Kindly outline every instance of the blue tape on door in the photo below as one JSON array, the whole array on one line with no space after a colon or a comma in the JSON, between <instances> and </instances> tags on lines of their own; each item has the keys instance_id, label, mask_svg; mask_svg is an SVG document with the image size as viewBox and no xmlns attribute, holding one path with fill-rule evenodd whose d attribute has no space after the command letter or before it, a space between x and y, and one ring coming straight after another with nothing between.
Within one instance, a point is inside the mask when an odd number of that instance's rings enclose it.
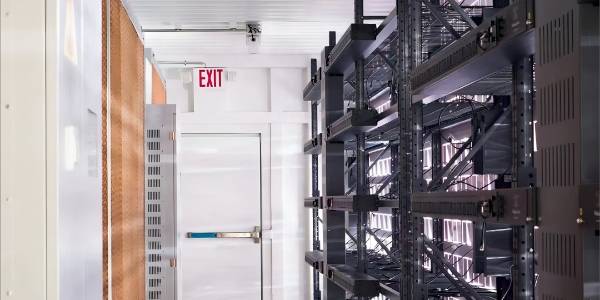
<instances>
[{"instance_id":1,"label":"blue tape on door","mask_svg":"<svg viewBox=\"0 0 600 300\"><path fill-rule=\"evenodd\" d=\"M217 233L213 232L199 233L190 232L188 233L187 234L187 238L200 239L213 238L217 238Z\"/></svg>"}]
</instances>

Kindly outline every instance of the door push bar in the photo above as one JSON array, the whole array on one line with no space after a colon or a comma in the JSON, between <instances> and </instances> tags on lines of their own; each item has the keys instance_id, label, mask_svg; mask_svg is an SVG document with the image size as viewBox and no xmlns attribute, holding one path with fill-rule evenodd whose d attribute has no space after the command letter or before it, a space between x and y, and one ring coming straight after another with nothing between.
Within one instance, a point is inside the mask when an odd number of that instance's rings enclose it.
<instances>
[{"instance_id":1,"label":"door push bar","mask_svg":"<svg viewBox=\"0 0 600 300\"><path fill-rule=\"evenodd\" d=\"M260 226L255 226L254 231L250 232L188 232L186 235L187 238L192 239L202 239L223 238L252 238L255 243L259 243L262 236L262 234Z\"/></svg>"}]
</instances>

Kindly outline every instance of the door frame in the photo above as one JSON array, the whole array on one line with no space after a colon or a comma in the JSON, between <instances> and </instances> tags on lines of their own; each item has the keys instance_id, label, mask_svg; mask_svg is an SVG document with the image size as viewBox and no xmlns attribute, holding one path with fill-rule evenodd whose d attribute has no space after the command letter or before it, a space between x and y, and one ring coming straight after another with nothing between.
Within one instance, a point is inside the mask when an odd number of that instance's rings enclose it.
<instances>
[{"instance_id":1,"label":"door frame","mask_svg":"<svg viewBox=\"0 0 600 300\"><path fill-rule=\"evenodd\" d=\"M257 134L259 139L260 148L261 182L261 227L262 231L261 248L262 300L272 300L272 284L273 280L272 269L272 236L271 232L273 228L272 220L271 189L271 129L269 124L219 124L197 123L186 123L185 126L177 126L176 148L178 153L181 149L179 141L187 135L220 134ZM177 289L177 299L182 300L182 281L178 279L176 283ZM179 245L181 236L177 234L176 246L177 250L177 256L181 255ZM177 187L176 187L178 199L180 194L180 180L177 181ZM181 278L181 268L177 268L177 274L176 278ZM177 215L179 215L180 206L176 205ZM177 178L179 179L180 174L179 170L176 170ZM177 161L176 166L179 166L179 155L177 155Z\"/></svg>"}]
</instances>

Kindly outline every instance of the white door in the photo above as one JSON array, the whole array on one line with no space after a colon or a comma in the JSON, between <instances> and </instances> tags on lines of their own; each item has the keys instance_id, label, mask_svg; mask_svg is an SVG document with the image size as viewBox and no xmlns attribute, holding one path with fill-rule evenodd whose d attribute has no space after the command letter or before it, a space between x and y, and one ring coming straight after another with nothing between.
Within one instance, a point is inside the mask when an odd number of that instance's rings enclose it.
<instances>
[{"instance_id":1,"label":"white door","mask_svg":"<svg viewBox=\"0 0 600 300\"><path fill-rule=\"evenodd\" d=\"M178 236L179 258L178 262L181 300L237 299L254 300L262 299L262 261L261 240L244 237L220 237L229 233L241 233L237 236L245 236L254 231L256 226L261 226L261 159L260 136L252 134L183 134L179 144L180 194L178 200Z\"/></svg>"}]
</instances>

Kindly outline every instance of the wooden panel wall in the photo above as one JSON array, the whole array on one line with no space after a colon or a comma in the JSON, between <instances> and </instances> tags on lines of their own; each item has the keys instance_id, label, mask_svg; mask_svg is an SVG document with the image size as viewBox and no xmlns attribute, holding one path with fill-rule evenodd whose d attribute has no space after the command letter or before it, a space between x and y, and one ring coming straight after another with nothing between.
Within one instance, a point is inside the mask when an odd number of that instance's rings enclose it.
<instances>
[{"instance_id":1,"label":"wooden panel wall","mask_svg":"<svg viewBox=\"0 0 600 300\"><path fill-rule=\"evenodd\" d=\"M153 66L152 79L152 103L155 104L166 104L166 90L163 82L156 68L156 66Z\"/></svg>"},{"instance_id":2,"label":"wooden panel wall","mask_svg":"<svg viewBox=\"0 0 600 300\"><path fill-rule=\"evenodd\" d=\"M103 126L103 181L104 228L107 233L109 219L111 223L111 249L108 249L108 237L106 232L104 241L105 257L105 300L108 294L107 255L110 250L112 262L112 300L145 300L144 243L144 159L143 136L144 112L144 53L143 46L120 0L110 0L110 65L107 72L106 26L103 30L104 46L103 60L105 66L103 74L104 93L103 98L103 120L110 123L110 135L107 134L106 126ZM106 93L107 73L110 72L110 107L108 110ZM107 188L110 175L110 198L111 208L109 217ZM111 151L110 173L107 172L107 151ZM110 149L107 149L107 139L110 139ZM111 119L106 118L109 112Z\"/></svg>"},{"instance_id":3,"label":"wooden panel wall","mask_svg":"<svg viewBox=\"0 0 600 300\"><path fill-rule=\"evenodd\" d=\"M103 254L103 269L102 273L103 289L103 299L107 300L109 292L108 273L108 224L109 220L108 209L108 180L107 163L108 159L107 142L107 76L108 71L107 60L107 8L106 1L102 0L102 77L102 102L101 106L102 128L101 138L102 144L101 150L102 186L102 210Z\"/></svg>"}]
</instances>

